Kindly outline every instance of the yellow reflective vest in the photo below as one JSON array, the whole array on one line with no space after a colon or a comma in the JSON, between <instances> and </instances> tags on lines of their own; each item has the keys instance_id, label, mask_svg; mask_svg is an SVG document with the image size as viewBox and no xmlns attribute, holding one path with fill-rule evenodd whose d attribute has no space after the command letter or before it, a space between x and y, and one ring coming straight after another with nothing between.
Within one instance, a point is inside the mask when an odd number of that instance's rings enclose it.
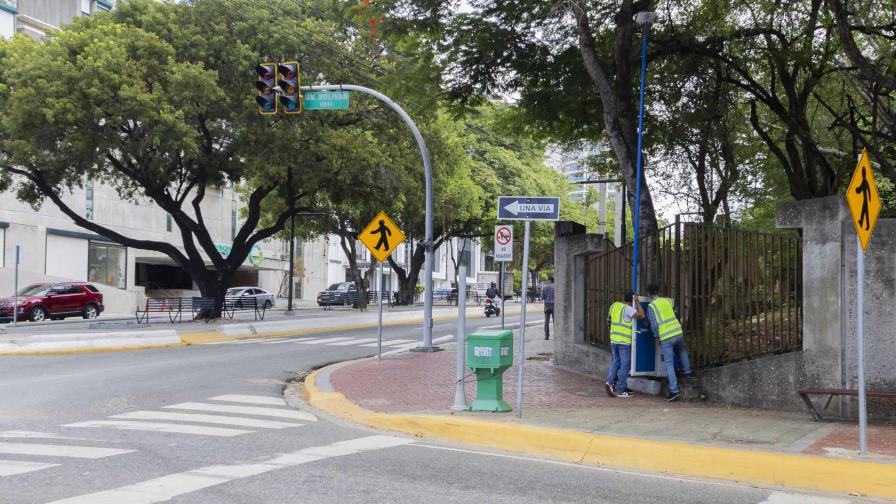
<instances>
[{"instance_id":1,"label":"yellow reflective vest","mask_svg":"<svg viewBox=\"0 0 896 504\"><path fill-rule=\"evenodd\" d=\"M610 341L613 343L630 345L632 342L632 321L626 322L623 315L625 309L627 305L620 302L615 302L611 305L609 314L610 320Z\"/></svg>"},{"instance_id":2,"label":"yellow reflective vest","mask_svg":"<svg viewBox=\"0 0 896 504\"><path fill-rule=\"evenodd\" d=\"M658 297L650 303L649 308L652 312L656 323L659 341L663 341L674 337L683 334L682 327L675 314L671 299Z\"/></svg>"}]
</instances>

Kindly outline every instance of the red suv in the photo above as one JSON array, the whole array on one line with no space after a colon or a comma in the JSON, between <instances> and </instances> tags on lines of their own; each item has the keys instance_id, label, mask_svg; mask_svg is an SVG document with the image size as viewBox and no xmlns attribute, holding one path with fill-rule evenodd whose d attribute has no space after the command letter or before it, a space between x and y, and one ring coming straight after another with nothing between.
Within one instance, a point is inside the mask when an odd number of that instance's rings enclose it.
<instances>
[{"instance_id":1,"label":"red suv","mask_svg":"<svg viewBox=\"0 0 896 504\"><path fill-rule=\"evenodd\" d=\"M35 284L21 290L18 294L18 319L27 319L35 322L50 319L56 320L71 316L81 316L86 319L95 319L103 310L103 295L94 285L86 283L55 283L53 284ZM9 297L0 299L0 319L13 319L13 309L16 299Z\"/></svg>"}]
</instances>

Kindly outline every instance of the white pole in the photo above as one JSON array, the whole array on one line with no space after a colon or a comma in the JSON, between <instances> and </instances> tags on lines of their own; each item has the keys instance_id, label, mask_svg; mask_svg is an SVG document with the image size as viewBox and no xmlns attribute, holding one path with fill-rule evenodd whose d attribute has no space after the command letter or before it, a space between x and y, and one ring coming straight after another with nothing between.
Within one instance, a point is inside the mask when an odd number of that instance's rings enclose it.
<instances>
[{"instance_id":1,"label":"white pole","mask_svg":"<svg viewBox=\"0 0 896 504\"><path fill-rule=\"evenodd\" d=\"M521 419L522 413L523 383L523 370L525 358L525 343L526 317L528 286L528 267L529 245L530 221L526 220L524 223L524 239L522 263L522 290L520 330L520 350L518 354L518 368L517 399L516 403L517 411L517 417Z\"/></svg>"},{"instance_id":2,"label":"white pole","mask_svg":"<svg viewBox=\"0 0 896 504\"><path fill-rule=\"evenodd\" d=\"M499 293L500 301L499 306L501 310L501 329L504 330L505 328L505 302L504 304L505 296L505 287L506 283L505 274L505 262L502 261L500 265L499 284Z\"/></svg>"},{"instance_id":3,"label":"white pole","mask_svg":"<svg viewBox=\"0 0 896 504\"><path fill-rule=\"evenodd\" d=\"M456 376L455 399L451 410L466 410L467 406L465 400L464 380L465 364L465 321L466 299L466 266L461 265L458 272L458 308L457 331L456 341L457 343Z\"/></svg>"},{"instance_id":4,"label":"white pole","mask_svg":"<svg viewBox=\"0 0 896 504\"><path fill-rule=\"evenodd\" d=\"M14 301L12 309L13 313L13 327L15 328L17 324L18 302L18 272L20 260L21 246L16 245L14 249Z\"/></svg>"},{"instance_id":5,"label":"white pole","mask_svg":"<svg viewBox=\"0 0 896 504\"><path fill-rule=\"evenodd\" d=\"M867 412L866 408L864 340L864 253L861 245L861 241L857 236L856 243L857 279L857 322L858 358L858 385L859 419L860 455L866 455L867 451Z\"/></svg>"},{"instance_id":6,"label":"white pole","mask_svg":"<svg viewBox=\"0 0 896 504\"><path fill-rule=\"evenodd\" d=\"M378 322L378 330L377 335L378 343L377 360L380 361L382 353L383 312L383 306L384 272L383 262L380 262L380 292L379 299Z\"/></svg>"}]
</instances>

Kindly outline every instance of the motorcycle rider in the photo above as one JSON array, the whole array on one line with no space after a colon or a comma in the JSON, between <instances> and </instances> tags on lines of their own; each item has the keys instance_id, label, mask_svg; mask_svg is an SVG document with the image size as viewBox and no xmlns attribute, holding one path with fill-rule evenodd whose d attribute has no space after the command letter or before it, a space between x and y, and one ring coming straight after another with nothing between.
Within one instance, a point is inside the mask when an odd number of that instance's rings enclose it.
<instances>
[{"instance_id":1,"label":"motorcycle rider","mask_svg":"<svg viewBox=\"0 0 896 504\"><path fill-rule=\"evenodd\" d=\"M501 305L496 299L500 297L495 282L491 282L490 286L486 291L486 298L491 299L494 306L500 311Z\"/></svg>"}]
</instances>

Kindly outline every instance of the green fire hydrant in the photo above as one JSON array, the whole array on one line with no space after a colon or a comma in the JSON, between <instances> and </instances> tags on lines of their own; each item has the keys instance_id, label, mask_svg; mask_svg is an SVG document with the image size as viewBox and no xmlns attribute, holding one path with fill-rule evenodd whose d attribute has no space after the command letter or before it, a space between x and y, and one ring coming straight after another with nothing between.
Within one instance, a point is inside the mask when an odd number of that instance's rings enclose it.
<instances>
[{"instance_id":1,"label":"green fire hydrant","mask_svg":"<svg viewBox=\"0 0 896 504\"><path fill-rule=\"evenodd\" d=\"M509 330L481 330L468 335L466 346L467 358L467 364L477 376L477 388L475 402L469 407L470 411L507 412L513 409L503 399L503 372L513 364L513 332Z\"/></svg>"}]
</instances>

